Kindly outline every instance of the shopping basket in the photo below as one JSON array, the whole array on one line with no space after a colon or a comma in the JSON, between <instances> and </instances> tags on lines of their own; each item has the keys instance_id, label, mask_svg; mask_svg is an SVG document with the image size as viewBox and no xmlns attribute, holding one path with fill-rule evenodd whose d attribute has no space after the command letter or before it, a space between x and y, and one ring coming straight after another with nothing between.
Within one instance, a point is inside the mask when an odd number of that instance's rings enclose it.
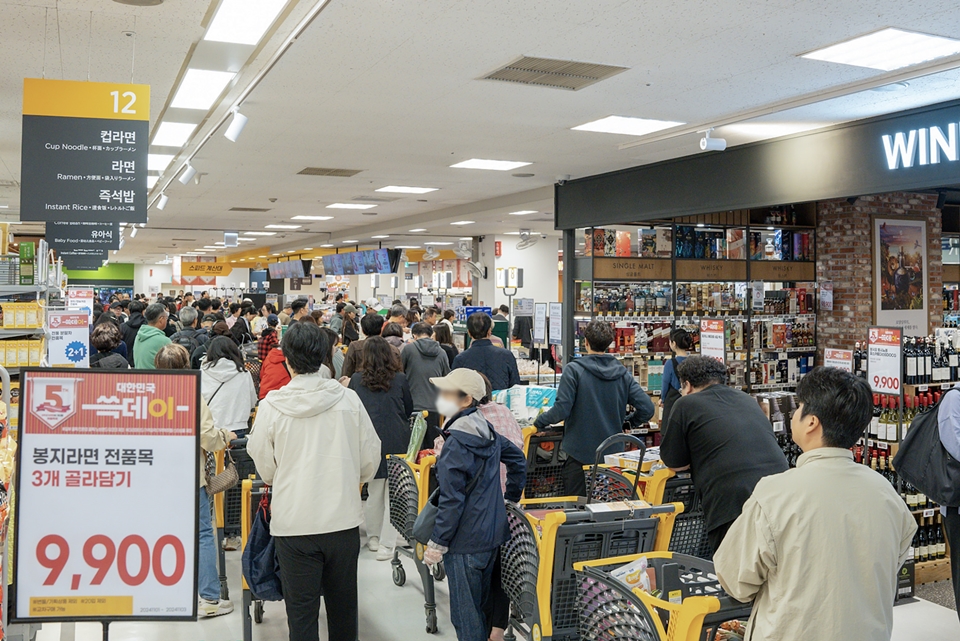
<instances>
[{"instance_id":1,"label":"shopping basket","mask_svg":"<svg viewBox=\"0 0 960 641\"><path fill-rule=\"evenodd\" d=\"M739 623L749 618L753 604L739 602L725 594L710 561L671 552L652 552L646 554L594 560L575 564L578 588L579 629L581 641L595 641L614 637L628 641L719 641L728 637L723 629L741 629ZM657 588L664 599L633 589L608 573L614 569L637 559L644 555L655 572Z\"/></svg>"},{"instance_id":2,"label":"shopping basket","mask_svg":"<svg viewBox=\"0 0 960 641\"><path fill-rule=\"evenodd\" d=\"M642 502L581 505L560 509L526 512L518 504L508 504L506 511L511 538L501 547L503 586L513 605L510 624L512 630L529 640L578 640L577 582L573 564L580 561L665 549L670 538L675 512L683 509L680 505L650 506Z\"/></svg>"},{"instance_id":3,"label":"shopping basket","mask_svg":"<svg viewBox=\"0 0 960 641\"><path fill-rule=\"evenodd\" d=\"M431 568L423 563L424 546L415 540L413 533L413 526L428 497L431 471L436 461L436 456L426 456L418 463L411 464L401 455L387 455L390 523L406 541L406 545L396 545L392 562L392 578L396 586L403 586L406 580L406 573L400 559L401 555L412 559L421 577L424 593L426 624L426 631L432 634L438 631L434 579L441 580L445 577L442 563L437 564L431 573Z\"/></svg>"},{"instance_id":4,"label":"shopping basket","mask_svg":"<svg viewBox=\"0 0 960 641\"><path fill-rule=\"evenodd\" d=\"M241 480L241 552L245 549L252 524L252 519L263 495L266 487L262 481L247 478ZM246 581L245 577L241 577L242 583L242 610L243 620L242 625L243 641L252 641L252 622L262 623L264 611L264 601L255 599Z\"/></svg>"}]
</instances>

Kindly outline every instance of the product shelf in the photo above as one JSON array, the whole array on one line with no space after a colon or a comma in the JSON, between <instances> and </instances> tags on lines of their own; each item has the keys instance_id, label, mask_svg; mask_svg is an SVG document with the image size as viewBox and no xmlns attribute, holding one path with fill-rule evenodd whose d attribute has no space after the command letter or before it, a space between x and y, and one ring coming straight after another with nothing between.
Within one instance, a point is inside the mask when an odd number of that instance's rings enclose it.
<instances>
[{"instance_id":1,"label":"product shelf","mask_svg":"<svg viewBox=\"0 0 960 641\"><path fill-rule=\"evenodd\" d=\"M947 558L915 563L915 584L922 584L948 580L951 576L950 560Z\"/></svg>"},{"instance_id":2,"label":"product shelf","mask_svg":"<svg viewBox=\"0 0 960 641\"><path fill-rule=\"evenodd\" d=\"M0 329L0 339L39 335L44 333L44 327L37 327L35 328L3 329Z\"/></svg>"}]
</instances>

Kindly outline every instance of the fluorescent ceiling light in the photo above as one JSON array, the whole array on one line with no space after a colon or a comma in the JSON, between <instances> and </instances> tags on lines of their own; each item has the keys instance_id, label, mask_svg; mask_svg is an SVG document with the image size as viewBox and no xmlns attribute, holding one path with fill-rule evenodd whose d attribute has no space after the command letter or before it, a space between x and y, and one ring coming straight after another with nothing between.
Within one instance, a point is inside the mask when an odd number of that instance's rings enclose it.
<instances>
[{"instance_id":1,"label":"fluorescent ceiling light","mask_svg":"<svg viewBox=\"0 0 960 641\"><path fill-rule=\"evenodd\" d=\"M374 191L380 192L395 193L418 194L425 194L439 190L436 188L415 187L403 186L387 186Z\"/></svg>"},{"instance_id":2,"label":"fluorescent ceiling light","mask_svg":"<svg viewBox=\"0 0 960 641\"><path fill-rule=\"evenodd\" d=\"M243 232L245 236L271 236L276 235L277 232L252 231L251 231L247 232Z\"/></svg>"},{"instance_id":3,"label":"fluorescent ceiling light","mask_svg":"<svg viewBox=\"0 0 960 641\"><path fill-rule=\"evenodd\" d=\"M335 246L332 244L322 244L321 247L324 248L331 248Z\"/></svg>"},{"instance_id":4,"label":"fluorescent ceiling light","mask_svg":"<svg viewBox=\"0 0 960 641\"><path fill-rule=\"evenodd\" d=\"M517 231L512 231L510 232L505 232L504 235L514 235L519 236L521 232Z\"/></svg>"},{"instance_id":5,"label":"fluorescent ceiling light","mask_svg":"<svg viewBox=\"0 0 960 641\"><path fill-rule=\"evenodd\" d=\"M9 209L9 205L0 205L0 209Z\"/></svg>"},{"instance_id":6,"label":"fluorescent ceiling light","mask_svg":"<svg viewBox=\"0 0 960 641\"><path fill-rule=\"evenodd\" d=\"M148 171L157 171L161 172L165 170L175 156L167 154L148 154Z\"/></svg>"},{"instance_id":7,"label":"fluorescent ceiling light","mask_svg":"<svg viewBox=\"0 0 960 641\"><path fill-rule=\"evenodd\" d=\"M460 237L459 240L473 240L473 237Z\"/></svg>"},{"instance_id":8,"label":"fluorescent ceiling light","mask_svg":"<svg viewBox=\"0 0 960 641\"><path fill-rule=\"evenodd\" d=\"M219 247L215 245L208 245L203 247L205 248L203 249L212 250L219 250L224 248L220 247Z\"/></svg>"},{"instance_id":9,"label":"fluorescent ceiling light","mask_svg":"<svg viewBox=\"0 0 960 641\"><path fill-rule=\"evenodd\" d=\"M424 228L417 228L408 230L410 232L416 233L417 232L424 232L428 230Z\"/></svg>"},{"instance_id":10,"label":"fluorescent ceiling light","mask_svg":"<svg viewBox=\"0 0 960 641\"><path fill-rule=\"evenodd\" d=\"M298 229L302 227L301 225L277 224L270 224L265 226L265 229L276 229L291 230Z\"/></svg>"},{"instance_id":11,"label":"fluorescent ceiling light","mask_svg":"<svg viewBox=\"0 0 960 641\"><path fill-rule=\"evenodd\" d=\"M280 254L278 253L272 253L271 256L280 256Z\"/></svg>"},{"instance_id":12,"label":"fluorescent ceiling light","mask_svg":"<svg viewBox=\"0 0 960 641\"><path fill-rule=\"evenodd\" d=\"M230 81L234 78L236 73L230 72L196 69L188 69L181 82L171 103L171 107L175 108L208 110L214 104Z\"/></svg>"},{"instance_id":13,"label":"fluorescent ceiling light","mask_svg":"<svg viewBox=\"0 0 960 641\"><path fill-rule=\"evenodd\" d=\"M891 28L878 31L801 55L803 58L889 71L960 53L960 40Z\"/></svg>"},{"instance_id":14,"label":"fluorescent ceiling light","mask_svg":"<svg viewBox=\"0 0 960 641\"><path fill-rule=\"evenodd\" d=\"M311 251L315 248L310 247L306 247L302 250L305 251Z\"/></svg>"},{"instance_id":15,"label":"fluorescent ceiling light","mask_svg":"<svg viewBox=\"0 0 960 641\"><path fill-rule=\"evenodd\" d=\"M365 210L370 209L376 207L376 204L345 203L334 203L326 206L326 208L337 209L360 210Z\"/></svg>"},{"instance_id":16,"label":"fluorescent ceiling light","mask_svg":"<svg viewBox=\"0 0 960 641\"><path fill-rule=\"evenodd\" d=\"M396 245L395 248L402 249L419 249L420 247L421 246L411 245Z\"/></svg>"},{"instance_id":17,"label":"fluorescent ceiling light","mask_svg":"<svg viewBox=\"0 0 960 641\"><path fill-rule=\"evenodd\" d=\"M389 238L389 235L375 235L370 238L374 239L385 239Z\"/></svg>"},{"instance_id":18,"label":"fluorescent ceiling light","mask_svg":"<svg viewBox=\"0 0 960 641\"><path fill-rule=\"evenodd\" d=\"M148 175L147 178L147 185L148 189L152 189L155 186L159 179L159 176L152 176Z\"/></svg>"},{"instance_id":19,"label":"fluorescent ceiling light","mask_svg":"<svg viewBox=\"0 0 960 641\"><path fill-rule=\"evenodd\" d=\"M249 45L256 45L267 31L287 3L287 0L222 0L218 9L205 35L203 40Z\"/></svg>"},{"instance_id":20,"label":"fluorescent ceiling light","mask_svg":"<svg viewBox=\"0 0 960 641\"><path fill-rule=\"evenodd\" d=\"M289 250L285 253L292 254L297 253L296 250Z\"/></svg>"},{"instance_id":21,"label":"fluorescent ceiling light","mask_svg":"<svg viewBox=\"0 0 960 641\"><path fill-rule=\"evenodd\" d=\"M641 136L680 125L686 124L681 122L649 119L620 116L609 116L604 118L571 128L572 130Z\"/></svg>"},{"instance_id":22,"label":"fluorescent ceiling light","mask_svg":"<svg viewBox=\"0 0 960 641\"><path fill-rule=\"evenodd\" d=\"M345 244L355 244L359 242L358 240L353 239L350 239L346 240L341 241Z\"/></svg>"},{"instance_id":23,"label":"fluorescent ceiling light","mask_svg":"<svg viewBox=\"0 0 960 641\"><path fill-rule=\"evenodd\" d=\"M538 213L536 210L521 210L517 211L511 212L507 215L517 216L521 216L533 214Z\"/></svg>"},{"instance_id":24,"label":"fluorescent ceiling light","mask_svg":"<svg viewBox=\"0 0 960 641\"><path fill-rule=\"evenodd\" d=\"M474 221L465 220L452 222L451 221L450 225L462 226L472 224L474 224Z\"/></svg>"},{"instance_id":25,"label":"fluorescent ceiling light","mask_svg":"<svg viewBox=\"0 0 960 641\"><path fill-rule=\"evenodd\" d=\"M454 244L451 242L432 242L431 245L442 246L448 246Z\"/></svg>"},{"instance_id":26,"label":"fluorescent ceiling light","mask_svg":"<svg viewBox=\"0 0 960 641\"><path fill-rule=\"evenodd\" d=\"M150 144L156 146L180 147L184 145L196 128L196 124L189 123L169 122L161 122Z\"/></svg>"},{"instance_id":27,"label":"fluorescent ceiling light","mask_svg":"<svg viewBox=\"0 0 960 641\"><path fill-rule=\"evenodd\" d=\"M304 215L293 216L292 219L293 220L323 221L330 220L334 217L330 216L324 216Z\"/></svg>"},{"instance_id":28,"label":"fluorescent ceiling light","mask_svg":"<svg viewBox=\"0 0 960 641\"><path fill-rule=\"evenodd\" d=\"M196 251L192 252L187 252L183 255L190 256L197 256L204 255L208 252L202 251Z\"/></svg>"},{"instance_id":29,"label":"fluorescent ceiling light","mask_svg":"<svg viewBox=\"0 0 960 641\"><path fill-rule=\"evenodd\" d=\"M255 242L257 240L254 238L237 237L239 241L251 242Z\"/></svg>"},{"instance_id":30,"label":"fluorescent ceiling light","mask_svg":"<svg viewBox=\"0 0 960 641\"><path fill-rule=\"evenodd\" d=\"M507 171L532 164L533 163L527 162L477 159L470 159L450 166L453 168L477 169L500 171Z\"/></svg>"}]
</instances>

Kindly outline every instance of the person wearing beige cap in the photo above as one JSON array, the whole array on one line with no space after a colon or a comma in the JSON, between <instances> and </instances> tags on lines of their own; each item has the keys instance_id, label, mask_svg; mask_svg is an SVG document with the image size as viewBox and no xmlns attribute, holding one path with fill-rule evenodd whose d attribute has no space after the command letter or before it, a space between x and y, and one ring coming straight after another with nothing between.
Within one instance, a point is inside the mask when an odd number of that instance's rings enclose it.
<instances>
[{"instance_id":1,"label":"person wearing beige cap","mask_svg":"<svg viewBox=\"0 0 960 641\"><path fill-rule=\"evenodd\" d=\"M487 395L486 385L480 374L473 370L463 368L454 370L445 376L429 379L439 391L435 407L447 419L443 429L445 440L436 465L439 492L438 511L432 535L424 554L424 563L433 565L443 560L448 579L451 607L451 618L459 641L488 641L492 622L484 617L484 606L489 597L492 574L499 548L509 537L504 500L519 501L526 479L526 460L521 450L502 435L498 434L478 410L479 401ZM500 488L500 463L507 467L506 492Z\"/></svg>"}]
</instances>

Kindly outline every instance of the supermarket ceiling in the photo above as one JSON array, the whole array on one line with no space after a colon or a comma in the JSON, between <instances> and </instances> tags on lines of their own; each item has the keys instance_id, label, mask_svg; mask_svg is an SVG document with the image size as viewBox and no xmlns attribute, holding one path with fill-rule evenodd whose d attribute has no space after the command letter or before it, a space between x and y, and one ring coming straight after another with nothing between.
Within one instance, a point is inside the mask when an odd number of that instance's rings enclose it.
<instances>
[{"instance_id":1,"label":"supermarket ceiling","mask_svg":"<svg viewBox=\"0 0 960 641\"><path fill-rule=\"evenodd\" d=\"M526 229L552 233L552 185L558 176L578 177L698 153L699 130L713 126L733 145L960 97L960 54L890 72L801 58L800 54L887 27L945 36L960 32L960 11L948 0L850 2L766 0L687 0L657 4L610 0L568 4L542 0L490 0L482 4L417 1L290 0L258 44L212 46L202 38L221 0L165 0L157 6L138 7L107 0L0 0L0 198L0 217L17 217L20 156L20 112L23 77L146 83L152 86L152 132L161 120L198 125L184 147L151 149L174 156L151 195L153 202L163 188L170 201L162 211L151 209L149 224L111 260L153 262L162 257L215 245L225 231L263 231L268 224L301 225L243 244L270 253L354 242L408 245ZM523 56L579 61L626 69L576 91L480 79ZM231 71L238 74L209 111L172 109L169 101L188 67ZM573 127L613 115L686 123L644 136L577 131ZM241 111L250 120L236 144L222 137L231 107L243 96ZM472 158L532 163L506 172L449 167ZM173 177L190 157L201 179L183 186ZM351 177L303 175L305 168L361 170ZM375 191L388 185L434 188L424 195ZM335 203L376 205L366 210L327 208ZM333 216L328 220L290 220L295 216Z\"/></svg>"}]
</instances>

